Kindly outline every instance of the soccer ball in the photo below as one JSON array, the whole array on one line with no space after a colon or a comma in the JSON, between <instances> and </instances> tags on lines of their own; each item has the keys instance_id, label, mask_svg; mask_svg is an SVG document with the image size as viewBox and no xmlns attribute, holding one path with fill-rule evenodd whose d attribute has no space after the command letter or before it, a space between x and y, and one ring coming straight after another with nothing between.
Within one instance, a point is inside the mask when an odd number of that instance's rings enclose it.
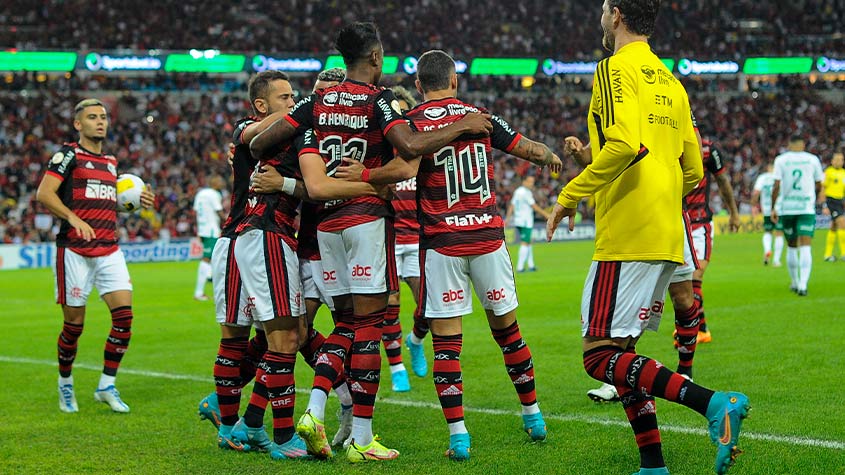
<instances>
[{"instance_id":1,"label":"soccer ball","mask_svg":"<svg viewBox=\"0 0 845 475\"><path fill-rule=\"evenodd\" d=\"M117 201L119 210L127 212L134 212L141 208L141 193L146 187L142 179L135 175L131 174L121 174L117 180Z\"/></svg>"}]
</instances>

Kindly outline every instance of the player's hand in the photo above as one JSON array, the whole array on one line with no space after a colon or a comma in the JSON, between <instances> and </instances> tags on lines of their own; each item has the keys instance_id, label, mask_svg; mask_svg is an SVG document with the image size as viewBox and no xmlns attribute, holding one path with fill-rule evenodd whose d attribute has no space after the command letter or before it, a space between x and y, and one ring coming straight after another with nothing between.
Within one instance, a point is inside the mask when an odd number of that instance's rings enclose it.
<instances>
[{"instance_id":1,"label":"player's hand","mask_svg":"<svg viewBox=\"0 0 845 475\"><path fill-rule=\"evenodd\" d=\"M778 222L779 217L777 212L776 210L772 210L771 213L770 218L773 224L777 224Z\"/></svg>"},{"instance_id":2,"label":"player's hand","mask_svg":"<svg viewBox=\"0 0 845 475\"><path fill-rule=\"evenodd\" d=\"M95 233L93 229L90 225L74 214L71 214L68 218L68 222L74 229L78 235L82 237L82 239L88 242L95 238Z\"/></svg>"},{"instance_id":3,"label":"player's hand","mask_svg":"<svg viewBox=\"0 0 845 475\"><path fill-rule=\"evenodd\" d=\"M574 161L585 168L591 161L588 155L590 149L583 144L579 138L572 136L567 136L564 141L564 155L569 159Z\"/></svg>"},{"instance_id":4,"label":"player's hand","mask_svg":"<svg viewBox=\"0 0 845 475\"><path fill-rule=\"evenodd\" d=\"M732 214L729 219L729 229L730 233L735 233L739 231L741 226L740 217L738 214Z\"/></svg>"},{"instance_id":5,"label":"player's hand","mask_svg":"<svg viewBox=\"0 0 845 475\"><path fill-rule=\"evenodd\" d=\"M547 241L551 242L551 241L558 226L565 216L568 218L568 226L570 232L574 231L575 226L575 222L574 218L577 210L573 208L565 208L561 205L556 203L552 212L547 221L546 229L547 233Z\"/></svg>"},{"instance_id":6,"label":"player's hand","mask_svg":"<svg viewBox=\"0 0 845 475\"><path fill-rule=\"evenodd\" d=\"M148 209L153 209L155 202L155 194L153 193L149 184L147 184L145 189L142 192L140 197L141 207Z\"/></svg>"},{"instance_id":7,"label":"player's hand","mask_svg":"<svg viewBox=\"0 0 845 475\"><path fill-rule=\"evenodd\" d=\"M557 155L553 153L550 161L546 165L550 171L553 177L557 177L561 172L563 167L562 160Z\"/></svg>"},{"instance_id":8,"label":"player's hand","mask_svg":"<svg viewBox=\"0 0 845 475\"><path fill-rule=\"evenodd\" d=\"M493 115L486 113L468 113L458 122L464 126L467 134L474 135L488 135L492 132L493 128L491 120Z\"/></svg>"},{"instance_id":9,"label":"player's hand","mask_svg":"<svg viewBox=\"0 0 845 475\"><path fill-rule=\"evenodd\" d=\"M347 157L343 157L343 166L339 167L335 173L334 177L343 180L354 182L362 182L362 173L365 168L361 162L357 160Z\"/></svg>"},{"instance_id":10,"label":"player's hand","mask_svg":"<svg viewBox=\"0 0 845 475\"><path fill-rule=\"evenodd\" d=\"M258 168L257 172L253 174L251 186L252 190L261 194L267 194L281 192L284 182L284 177L277 171L275 167L265 165Z\"/></svg>"}]
</instances>

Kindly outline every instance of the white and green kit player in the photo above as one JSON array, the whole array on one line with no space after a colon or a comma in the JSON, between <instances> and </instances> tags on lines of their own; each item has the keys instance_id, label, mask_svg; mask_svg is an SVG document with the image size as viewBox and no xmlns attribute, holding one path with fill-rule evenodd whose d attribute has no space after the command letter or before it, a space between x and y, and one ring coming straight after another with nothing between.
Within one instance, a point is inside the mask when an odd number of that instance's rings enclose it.
<instances>
[{"instance_id":1,"label":"white and green kit player","mask_svg":"<svg viewBox=\"0 0 845 475\"><path fill-rule=\"evenodd\" d=\"M528 271L536 271L531 243L531 238L534 226L534 215L535 211L548 220L549 214L536 204L533 192L535 177L530 175L524 178L521 186L515 190L508 209L505 221L509 221L513 215L513 224L516 228L520 241L517 270L519 272L524 272L527 263Z\"/></svg>"},{"instance_id":2,"label":"white and green kit player","mask_svg":"<svg viewBox=\"0 0 845 475\"><path fill-rule=\"evenodd\" d=\"M806 296L808 283L812 267L811 243L815 228L815 210L822 187L824 176L820 160L817 156L804 151L805 144L801 137L795 136L790 140L788 151L777 157L774 164L775 183L773 189L772 198L775 203L782 197L781 210L772 207L771 219L775 223L781 222L788 247L787 252L787 264L791 280L791 289L800 296Z\"/></svg>"},{"instance_id":3,"label":"white and green kit player","mask_svg":"<svg viewBox=\"0 0 845 475\"><path fill-rule=\"evenodd\" d=\"M194 295L195 300L205 301L209 299L205 294L205 284L211 280L212 270L210 261L213 249L221 231L221 222L223 215L223 198L221 192L225 185L224 180L219 176L214 175L209 181L209 186L200 189L196 194L193 205L197 221L197 233L202 242L203 250L203 255L199 265Z\"/></svg>"},{"instance_id":4,"label":"white and green kit player","mask_svg":"<svg viewBox=\"0 0 845 475\"><path fill-rule=\"evenodd\" d=\"M776 178L774 172L774 166L770 163L767 167L766 171L758 175L754 185L752 199L752 210L756 211L758 205L762 214L764 231L763 239L764 257L764 265L768 265L771 261L773 267L781 267L781 260L784 244L784 238L782 222L773 223L771 218L772 202L772 192ZM782 193L776 204L776 208L780 214L781 212Z\"/></svg>"}]
</instances>

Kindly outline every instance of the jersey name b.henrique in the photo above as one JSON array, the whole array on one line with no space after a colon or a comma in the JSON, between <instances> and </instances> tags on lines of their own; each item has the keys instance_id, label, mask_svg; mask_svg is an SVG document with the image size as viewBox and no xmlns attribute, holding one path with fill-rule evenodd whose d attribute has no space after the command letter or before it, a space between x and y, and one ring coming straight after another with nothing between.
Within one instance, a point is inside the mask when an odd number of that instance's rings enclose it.
<instances>
[{"instance_id":1,"label":"jersey name b.henrique","mask_svg":"<svg viewBox=\"0 0 845 475\"><path fill-rule=\"evenodd\" d=\"M779 194L782 198L782 215L815 215L816 183L824 181L824 175L819 158L815 155L805 152L793 152L789 151L776 157L774 164L776 180L780 181Z\"/></svg>"},{"instance_id":2,"label":"jersey name b.henrique","mask_svg":"<svg viewBox=\"0 0 845 475\"><path fill-rule=\"evenodd\" d=\"M61 149L51 157L46 173L62 180L57 193L63 204L93 229L96 236L90 241L85 241L67 221L63 220L55 241L58 247L68 248L85 257L96 257L108 255L118 250L116 233L117 221L117 199L116 195L117 161L113 155L94 154L75 142L64 144Z\"/></svg>"},{"instance_id":3,"label":"jersey name b.henrique","mask_svg":"<svg viewBox=\"0 0 845 475\"><path fill-rule=\"evenodd\" d=\"M323 89L300 101L285 119L296 128L299 134L313 128L314 141L300 153L319 153L325 163L327 176L333 176L345 157L360 161L367 168L381 167L394 158L393 147L385 136L392 127L407 122L400 110L398 101L390 90L351 80L347 80L336 86ZM375 196L365 196L346 200L327 201L323 207L323 211L318 229L324 232L335 232L382 218L392 216L392 210L387 201Z\"/></svg>"},{"instance_id":4,"label":"jersey name b.henrique","mask_svg":"<svg viewBox=\"0 0 845 475\"><path fill-rule=\"evenodd\" d=\"M600 62L595 73L588 123L593 161L584 171L568 183L558 198L558 203L567 208L575 208L582 199L594 195L596 204L596 246L593 261L658 261L683 262L683 226L678 217L682 212L682 197L699 182L703 174L702 158L692 119L688 96L682 85L651 50L646 42L638 41L626 45L610 57Z\"/></svg>"},{"instance_id":5,"label":"jersey name b.henrique","mask_svg":"<svg viewBox=\"0 0 845 475\"><path fill-rule=\"evenodd\" d=\"M521 138L502 118L492 116L493 132L488 136L462 136L433 154L422 157L417 178L417 206L418 218L421 228L420 249L432 249L449 256L466 256L486 254L498 250L504 239L504 224L497 207L495 189L495 174L491 151L492 147L509 153ZM447 98L425 102L407 113L415 128L423 133L445 127L464 117L468 113L484 111L454 98Z\"/></svg>"}]
</instances>

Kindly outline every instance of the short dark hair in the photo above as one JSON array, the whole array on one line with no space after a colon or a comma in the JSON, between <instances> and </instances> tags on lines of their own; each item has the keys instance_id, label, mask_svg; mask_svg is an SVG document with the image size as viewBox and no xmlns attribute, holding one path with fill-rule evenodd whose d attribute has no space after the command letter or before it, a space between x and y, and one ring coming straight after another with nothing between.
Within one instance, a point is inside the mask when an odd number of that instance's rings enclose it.
<instances>
[{"instance_id":1,"label":"short dark hair","mask_svg":"<svg viewBox=\"0 0 845 475\"><path fill-rule=\"evenodd\" d=\"M289 81L289 76L284 72L276 70L268 70L255 74L250 80L248 86L248 91L250 103L254 108L254 101L259 98L266 98L267 96L270 83L276 80L282 80Z\"/></svg>"},{"instance_id":2,"label":"short dark hair","mask_svg":"<svg viewBox=\"0 0 845 475\"><path fill-rule=\"evenodd\" d=\"M336 82L341 82L345 80L345 70L338 67L322 70L317 77L317 81Z\"/></svg>"},{"instance_id":3,"label":"short dark hair","mask_svg":"<svg viewBox=\"0 0 845 475\"><path fill-rule=\"evenodd\" d=\"M632 33L649 37L654 33L656 21L660 5L660 0L608 0L608 9L618 8L623 16L622 21Z\"/></svg>"},{"instance_id":4,"label":"short dark hair","mask_svg":"<svg viewBox=\"0 0 845 475\"><path fill-rule=\"evenodd\" d=\"M432 50L425 53L419 58L417 66L417 78L423 91L426 92L448 89L450 86L450 77L455 71L455 63L451 56L441 50Z\"/></svg>"},{"instance_id":5,"label":"short dark hair","mask_svg":"<svg viewBox=\"0 0 845 475\"><path fill-rule=\"evenodd\" d=\"M354 66L360 61L368 56L373 49L381 46L381 41L378 29L374 23L370 22L355 22L345 26L339 31L335 41L335 48L339 51L342 56L347 68Z\"/></svg>"},{"instance_id":6,"label":"short dark hair","mask_svg":"<svg viewBox=\"0 0 845 475\"><path fill-rule=\"evenodd\" d=\"M802 142L804 141L804 137L799 133L794 133L790 136L789 141L791 143Z\"/></svg>"}]
</instances>

